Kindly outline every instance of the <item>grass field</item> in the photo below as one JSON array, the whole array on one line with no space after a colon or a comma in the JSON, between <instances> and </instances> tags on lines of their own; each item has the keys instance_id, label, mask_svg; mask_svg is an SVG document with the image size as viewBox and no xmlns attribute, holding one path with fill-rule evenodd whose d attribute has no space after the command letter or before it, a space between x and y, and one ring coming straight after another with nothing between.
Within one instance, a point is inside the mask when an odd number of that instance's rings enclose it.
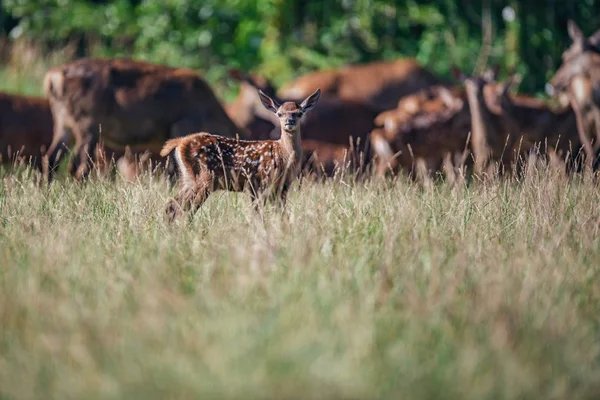
<instances>
[{"instance_id":1,"label":"grass field","mask_svg":"<svg viewBox=\"0 0 600 400\"><path fill-rule=\"evenodd\" d=\"M59 398L174 398L525 399L591 399L600 396L600 190L590 178L565 178L550 171L534 171L521 182L495 180L466 186L439 184L426 189L405 180L355 183L342 180L308 184L292 191L286 212L268 206L262 216L254 212L246 194L217 193L196 216L169 227L161 217L166 202L173 193L164 180L146 177L136 184L103 180L77 184L66 179L41 188L33 175L2 175L0 195L0 399Z\"/></svg>"},{"instance_id":2,"label":"grass field","mask_svg":"<svg viewBox=\"0 0 600 400\"><path fill-rule=\"evenodd\" d=\"M292 191L285 213L269 206L262 215L255 213L246 194L216 193L196 216L169 227L163 220L163 208L173 193L163 179L145 177L133 185L119 180L94 180L83 185L61 178L50 187L40 186L35 174L0 172L0 399L226 398L471 399L593 399L600 397L600 192L591 178L564 177L552 171L534 170L521 182L496 180L467 186L438 184L425 189L404 179L358 183L346 179L308 184ZM0 90L39 95L43 73L51 62L29 64L0 69Z\"/></svg>"}]
</instances>

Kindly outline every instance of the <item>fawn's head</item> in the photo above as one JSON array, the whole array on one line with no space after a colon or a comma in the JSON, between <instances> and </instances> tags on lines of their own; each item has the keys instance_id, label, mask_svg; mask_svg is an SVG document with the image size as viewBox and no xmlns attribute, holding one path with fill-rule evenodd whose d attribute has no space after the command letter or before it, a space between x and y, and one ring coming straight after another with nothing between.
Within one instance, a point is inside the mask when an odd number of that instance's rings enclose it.
<instances>
[{"instance_id":1,"label":"fawn's head","mask_svg":"<svg viewBox=\"0 0 600 400\"><path fill-rule=\"evenodd\" d=\"M292 134L299 130L299 122L304 114L315 107L319 99L321 91L318 88L314 93L309 96L300 104L289 101L280 105L274 100L259 89L259 94L261 101L266 108L277 115L283 131Z\"/></svg>"}]
</instances>

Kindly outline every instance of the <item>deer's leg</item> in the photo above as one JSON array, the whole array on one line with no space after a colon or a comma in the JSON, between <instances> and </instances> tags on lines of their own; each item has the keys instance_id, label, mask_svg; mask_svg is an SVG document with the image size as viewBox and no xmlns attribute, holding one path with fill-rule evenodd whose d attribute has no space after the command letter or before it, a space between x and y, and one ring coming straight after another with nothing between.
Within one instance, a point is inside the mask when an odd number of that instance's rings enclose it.
<instances>
[{"instance_id":1,"label":"deer's leg","mask_svg":"<svg viewBox=\"0 0 600 400\"><path fill-rule=\"evenodd\" d=\"M592 106L593 119L594 131L594 139L595 139L593 144L594 154L593 166L594 170L598 169L600 166L600 154L599 156L600 148L600 109L596 106Z\"/></svg>"},{"instance_id":2,"label":"deer's leg","mask_svg":"<svg viewBox=\"0 0 600 400\"><path fill-rule=\"evenodd\" d=\"M81 180L89 175L93 162L93 158L96 152L96 147L98 143L99 133L99 126L94 127L89 120L74 127L74 133L76 140L76 145L74 151L74 155L70 169L77 180Z\"/></svg>"},{"instance_id":3,"label":"deer's leg","mask_svg":"<svg viewBox=\"0 0 600 400\"><path fill-rule=\"evenodd\" d=\"M201 173L194 185L190 187L186 185L181 189L174 199L169 202L166 208L165 212L168 222L171 222L179 217L186 212L196 212L203 204L211 193L212 184L211 176L207 173Z\"/></svg>"},{"instance_id":4,"label":"deer's leg","mask_svg":"<svg viewBox=\"0 0 600 400\"><path fill-rule=\"evenodd\" d=\"M287 197L289 189L289 184L284 184L279 193L279 194L280 195L275 198L276 202L276 204L282 208L285 208L287 203Z\"/></svg>"},{"instance_id":5,"label":"deer's leg","mask_svg":"<svg viewBox=\"0 0 600 400\"><path fill-rule=\"evenodd\" d=\"M63 118L59 116L54 120L53 140L44 157L43 162L43 172L46 176L49 182L51 182L56 171L56 169L64 154L68 152L68 147L72 139L72 133L71 129L65 126Z\"/></svg>"},{"instance_id":6,"label":"deer's leg","mask_svg":"<svg viewBox=\"0 0 600 400\"><path fill-rule=\"evenodd\" d=\"M264 188L261 184L257 179L252 179L248 181L248 185L252 204L256 212L260 214L265 205L266 205L268 194L266 191L269 188Z\"/></svg>"},{"instance_id":7,"label":"deer's leg","mask_svg":"<svg viewBox=\"0 0 600 400\"><path fill-rule=\"evenodd\" d=\"M116 161L123 152L115 152L114 150L106 148L99 143L95 146L95 150L93 152L93 160L94 168L98 176L105 177L110 175L112 167L116 164Z\"/></svg>"},{"instance_id":8,"label":"deer's leg","mask_svg":"<svg viewBox=\"0 0 600 400\"><path fill-rule=\"evenodd\" d=\"M576 123L579 136L581 142L583 147L586 159L584 165L586 164L591 167L594 157L594 153L591 141L586 131L586 128L584 120L584 115L583 111L578 103L575 99L571 99L571 104L575 112L576 118Z\"/></svg>"},{"instance_id":9,"label":"deer's leg","mask_svg":"<svg viewBox=\"0 0 600 400\"><path fill-rule=\"evenodd\" d=\"M76 158L73 165L73 169L74 175L77 180L82 180L88 176L92 168L94 161L94 155L96 154L96 150L97 140L91 137L85 141L75 154Z\"/></svg>"}]
</instances>

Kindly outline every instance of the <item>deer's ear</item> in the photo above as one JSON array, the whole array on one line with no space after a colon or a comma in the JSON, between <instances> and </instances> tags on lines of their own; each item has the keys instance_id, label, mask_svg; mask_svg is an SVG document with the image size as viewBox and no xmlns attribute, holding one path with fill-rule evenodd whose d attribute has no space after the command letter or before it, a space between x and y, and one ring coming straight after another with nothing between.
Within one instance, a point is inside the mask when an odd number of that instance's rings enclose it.
<instances>
[{"instance_id":1,"label":"deer's ear","mask_svg":"<svg viewBox=\"0 0 600 400\"><path fill-rule=\"evenodd\" d=\"M319 99L321 93L320 89L317 89L317 90L303 101L300 106L303 111L304 112L308 111L314 108L316 105Z\"/></svg>"},{"instance_id":2,"label":"deer's ear","mask_svg":"<svg viewBox=\"0 0 600 400\"><path fill-rule=\"evenodd\" d=\"M258 91L260 99L263 105L269 110L275 113L276 113L279 107L279 104L261 90L259 89Z\"/></svg>"},{"instance_id":3,"label":"deer's ear","mask_svg":"<svg viewBox=\"0 0 600 400\"><path fill-rule=\"evenodd\" d=\"M569 36L572 40L574 42L583 42L585 39L583 32L579 27L573 20L569 19L567 24L567 28Z\"/></svg>"},{"instance_id":4,"label":"deer's ear","mask_svg":"<svg viewBox=\"0 0 600 400\"><path fill-rule=\"evenodd\" d=\"M587 41L591 47L593 47L596 52L600 52L600 29L599 29L592 35L587 39Z\"/></svg>"}]
</instances>

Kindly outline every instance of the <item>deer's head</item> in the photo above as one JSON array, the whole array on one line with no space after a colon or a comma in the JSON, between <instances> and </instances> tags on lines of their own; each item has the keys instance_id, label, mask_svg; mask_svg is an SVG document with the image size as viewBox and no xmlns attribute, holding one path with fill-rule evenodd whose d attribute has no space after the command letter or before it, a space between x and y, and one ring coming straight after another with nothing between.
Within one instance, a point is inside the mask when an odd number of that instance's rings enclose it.
<instances>
[{"instance_id":1,"label":"deer's head","mask_svg":"<svg viewBox=\"0 0 600 400\"><path fill-rule=\"evenodd\" d=\"M299 131L300 121L304 114L315 107L320 97L320 89L317 89L314 93L307 97L303 102L299 104L289 101L280 105L274 100L259 89L259 95L262 103L268 110L276 114L278 118L283 131L289 134L293 134Z\"/></svg>"},{"instance_id":2,"label":"deer's head","mask_svg":"<svg viewBox=\"0 0 600 400\"><path fill-rule=\"evenodd\" d=\"M464 83L465 89L470 103L475 101L481 105L484 105L492 112L498 115L501 111L498 102L498 95L499 93L496 80L500 69L500 65L496 63L492 68L488 69L479 75L469 76L456 67L452 67L452 73L456 79Z\"/></svg>"},{"instance_id":3,"label":"deer's head","mask_svg":"<svg viewBox=\"0 0 600 400\"><path fill-rule=\"evenodd\" d=\"M572 45L567 50L563 52L562 57L564 63L568 62L584 52L590 51L600 53L600 30L597 31L587 39L580 27L572 20L568 20L567 28L569 36L572 41Z\"/></svg>"}]
</instances>

